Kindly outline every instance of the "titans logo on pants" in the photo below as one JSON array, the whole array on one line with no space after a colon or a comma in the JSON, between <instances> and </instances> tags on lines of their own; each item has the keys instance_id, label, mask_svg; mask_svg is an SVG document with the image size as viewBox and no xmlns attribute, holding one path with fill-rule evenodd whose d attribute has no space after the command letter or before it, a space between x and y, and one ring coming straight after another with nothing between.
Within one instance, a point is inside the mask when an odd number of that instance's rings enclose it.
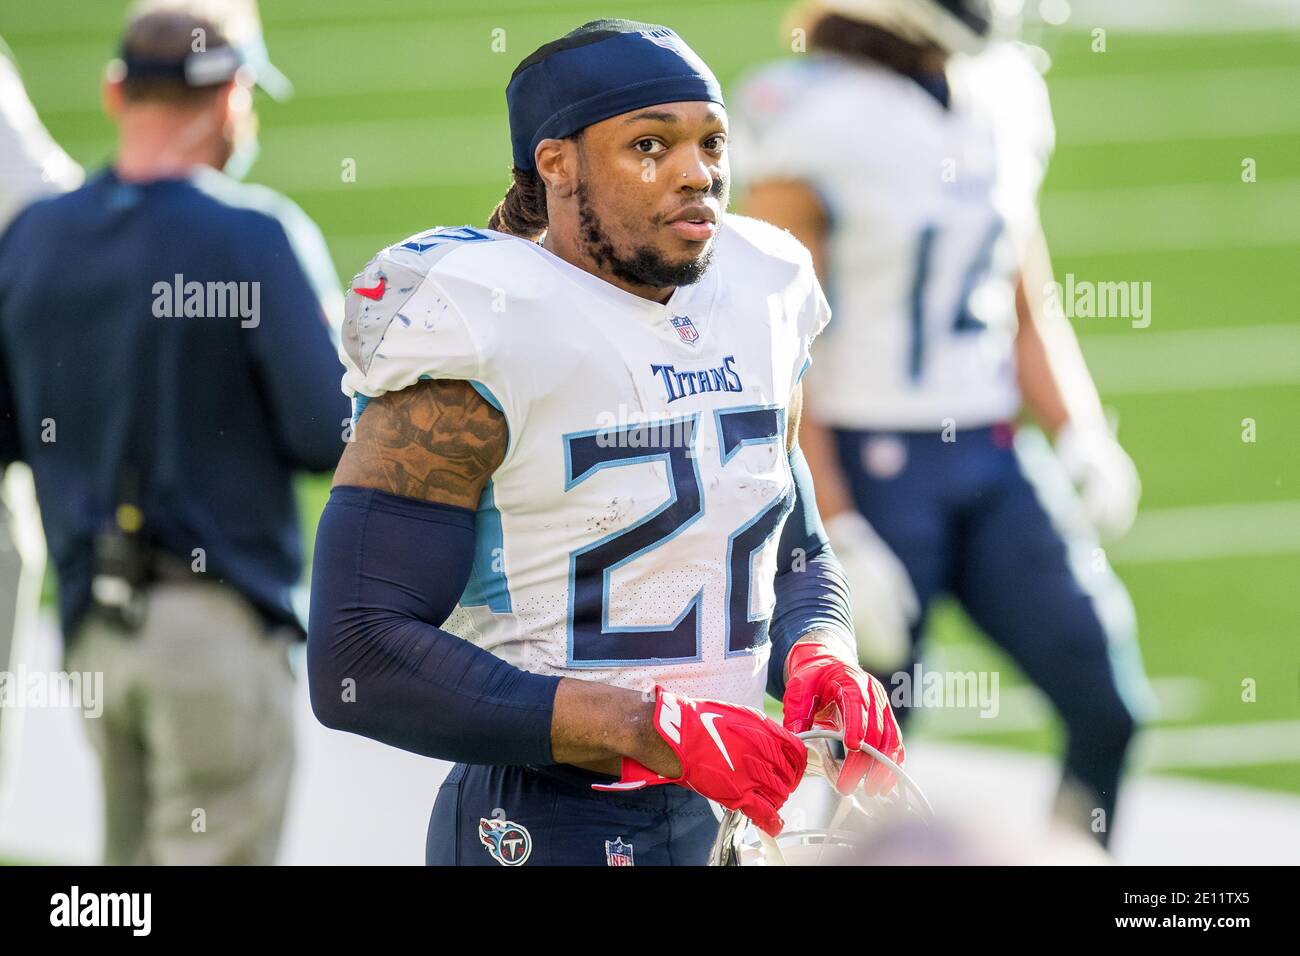
<instances>
[{"instance_id":1,"label":"titans logo on pants","mask_svg":"<svg viewBox=\"0 0 1300 956\"><path fill-rule=\"evenodd\" d=\"M530 834L523 826L507 820L481 818L479 826L480 840L494 860L504 866L519 866L526 863L531 853L532 843Z\"/></svg>"}]
</instances>

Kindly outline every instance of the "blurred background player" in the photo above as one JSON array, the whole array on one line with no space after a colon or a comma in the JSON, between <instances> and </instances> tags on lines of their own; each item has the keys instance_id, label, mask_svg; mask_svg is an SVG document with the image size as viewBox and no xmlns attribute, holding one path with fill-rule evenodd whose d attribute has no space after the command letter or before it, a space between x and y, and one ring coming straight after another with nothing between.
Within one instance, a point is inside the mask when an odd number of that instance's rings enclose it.
<instances>
[{"instance_id":1,"label":"blurred background player","mask_svg":"<svg viewBox=\"0 0 1300 956\"><path fill-rule=\"evenodd\" d=\"M849 575L857 606L880 608L856 622L863 659L882 674L899 665L911 674L928 609L939 594L952 593L975 622L1049 698L1066 725L1065 773L1056 812L1108 841L1123 762L1146 696L1131 602L1105 561L1096 561L1096 535L1121 536L1135 517L1139 486L1135 467L1113 438L1069 323L1043 306L1051 271L1037 212L1037 196L1055 138L1045 83L1016 44L990 39L990 10L982 0L832 0L801 11L810 55L764 69L748 80L738 100L738 175L749 183L745 212L787 228L810 248L838 320L816 350L802 435L829 536ZM1055 441L1056 456L1014 421L1026 409ZM912 586L891 594L881 583L897 580L897 563L900 559ZM919 703L895 692L894 706ZM898 623L911 620L904 646Z\"/></svg>"},{"instance_id":2,"label":"blurred background player","mask_svg":"<svg viewBox=\"0 0 1300 956\"><path fill-rule=\"evenodd\" d=\"M84 723L101 761L106 803L107 863L270 863L276 857L294 758L288 643L303 634L289 596L302 571L301 539L291 481L296 470L328 471L337 460L350 408L337 389L337 360L326 317L331 303L310 279L331 271L319 231L295 205L266 189L242 185L218 171L247 151L246 138L253 135L252 70L215 22L172 8L138 15L128 24L104 88L104 103L120 134L115 160L78 191L29 205L0 240L0 415L6 427L1 455L30 464L59 585L59 608L70 669L104 674L103 716Z\"/></svg>"},{"instance_id":3,"label":"blurred background player","mask_svg":"<svg viewBox=\"0 0 1300 956\"><path fill-rule=\"evenodd\" d=\"M50 136L33 107L7 45L0 37L0 235L26 204L43 196L76 188L84 179L81 169ZM12 670L22 658L21 645L33 626L46 562L30 471L23 464L5 469L0 501L0 671ZM19 735L22 711L0 708L0 813L5 805L6 766L11 762Z\"/></svg>"}]
</instances>

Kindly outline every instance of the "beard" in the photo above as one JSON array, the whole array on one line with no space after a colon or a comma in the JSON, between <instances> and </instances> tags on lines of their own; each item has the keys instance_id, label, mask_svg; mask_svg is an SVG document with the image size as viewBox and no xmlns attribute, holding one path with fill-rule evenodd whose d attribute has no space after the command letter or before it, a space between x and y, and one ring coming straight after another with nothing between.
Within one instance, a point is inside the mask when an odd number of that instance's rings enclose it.
<instances>
[{"instance_id":1,"label":"beard","mask_svg":"<svg viewBox=\"0 0 1300 956\"><path fill-rule=\"evenodd\" d=\"M648 245L637 247L630 256L620 254L601 225L584 183L579 183L576 190L581 241L585 252L596 264L624 282L655 288L674 287L696 283L704 276L711 262L715 243L709 242L698 255L681 261L671 261L655 248ZM716 179L708 194L719 198L725 210L728 183L723 179Z\"/></svg>"}]
</instances>

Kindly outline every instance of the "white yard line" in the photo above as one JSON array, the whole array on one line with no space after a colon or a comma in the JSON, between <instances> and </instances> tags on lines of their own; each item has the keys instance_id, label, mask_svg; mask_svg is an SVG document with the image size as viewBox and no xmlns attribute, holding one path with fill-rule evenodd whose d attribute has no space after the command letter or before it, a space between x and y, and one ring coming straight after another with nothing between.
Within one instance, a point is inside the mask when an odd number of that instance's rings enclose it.
<instances>
[{"instance_id":1,"label":"white yard line","mask_svg":"<svg viewBox=\"0 0 1300 956\"><path fill-rule=\"evenodd\" d=\"M1153 564L1247 556L1262 556L1300 553L1300 501L1241 503L1156 509L1141 512L1132 531L1108 550L1116 564Z\"/></svg>"},{"instance_id":2,"label":"white yard line","mask_svg":"<svg viewBox=\"0 0 1300 956\"><path fill-rule=\"evenodd\" d=\"M1269 29L1276 27L1300 27L1300 10L1292 0L1223 0L1143 0L1139 4L1129 0L1070 0L1071 15L1065 28L1084 31L1100 26L1117 29L1179 33L1199 32L1220 33Z\"/></svg>"},{"instance_id":3,"label":"white yard line","mask_svg":"<svg viewBox=\"0 0 1300 956\"><path fill-rule=\"evenodd\" d=\"M1240 182L1241 169L1232 164L1224 169L1221 183L1194 183L1046 192L1041 200L1048 238L1056 255L1089 255L1286 245L1300 243L1300 179L1270 179L1261 169L1259 182ZM1112 280L1142 280L1144 275L1105 276ZM1249 156L1248 147L1243 147L1243 156Z\"/></svg>"},{"instance_id":4,"label":"white yard line","mask_svg":"<svg viewBox=\"0 0 1300 956\"><path fill-rule=\"evenodd\" d=\"M1300 245L1300 178L1240 184L1229 169L1224 182L1053 192L1044 194L1044 214L1053 251L1059 257ZM473 160L474 150L458 150L447 160L433 131L399 132L381 121L328 131L313 129L306 135L268 132L263 161L259 161L259 181L292 183L294 191L339 191L340 196L377 188L500 185L503 193L509 182L500 171ZM346 272L358 268L376 251L404 237L386 233L332 233L325 238ZM1078 274L1075 279L1093 282L1141 282L1148 279L1138 259L1124 274ZM458 121L484 144L497 134L494 124ZM357 182L341 183L339 162L345 155L357 159ZM1159 325L1164 291L1158 283L1152 289L1152 322ZM445 157L427 164L408 162L410 155L439 155ZM1127 327L1130 319L1114 318L1115 328ZM342 143L357 143L357 149L343 149ZM1294 363L1287 368L1295 376L1300 365ZM398 140L373 139L391 133ZM453 140L460 134L453 129L446 134ZM317 157L305 165L302 156ZM430 217L424 227L438 224ZM311 197L302 197L309 210ZM1151 372L1160 380L1160 368Z\"/></svg>"},{"instance_id":5,"label":"white yard line","mask_svg":"<svg viewBox=\"0 0 1300 956\"><path fill-rule=\"evenodd\" d=\"M1202 710L1205 696L1204 681L1189 677L1153 678L1150 683L1157 699L1159 725L1144 730L1135 743L1132 766L1146 771L1277 764L1300 761L1300 719L1173 727L1167 723L1194 719ZM990 735L1037 730L1048 726L1052 719L1051 705L1039 690L1029 685L999 686L996 715L982 718L979 707L922 707L916 711L915 730L923 735ZM944 653L933 655L933 671L979 671L990 663L978 650L957 652L956 648L944 648Z\"/></svg>"},{"instance_id":6,"label":"white yard line","mask_svg":"<svg viewBox=\"0 0 1300 956\"><path fill-rule=\"evenodd\" d=\"M1127 319L1090 319L1090 323L1109 323L1119 331L1080 336L1080 342L1100 392L1105 396L1158 394L1300 383L1300 324L1244 325L1160 332L1159 285L1152 289L1152 326L1144 329L1132 328ZM1093 276L1077 276L1077 280L1098 278Z\"/></svg>"},{"instance_id":7,"label":"white yard line","mask_svg":"<svg viewBox=\"0 0 1300 956\"><path fill-rule=\"evenodd\" d=\"M1081 145L1134 144L1201 138L1223 140L1236 137L1289 134L1300 130L1300 113L1281 91L1294 88L1300 73L1295 67L1268 66L1108 74L1100 62L1106 54L1098 54L1097 74L1046 75L1057 117L1058 149ZM1117 36L1107 42L1122 48L1125 39ZM1087 37L1072 42L1086 45Z\"/></svg>"}]
</instances>

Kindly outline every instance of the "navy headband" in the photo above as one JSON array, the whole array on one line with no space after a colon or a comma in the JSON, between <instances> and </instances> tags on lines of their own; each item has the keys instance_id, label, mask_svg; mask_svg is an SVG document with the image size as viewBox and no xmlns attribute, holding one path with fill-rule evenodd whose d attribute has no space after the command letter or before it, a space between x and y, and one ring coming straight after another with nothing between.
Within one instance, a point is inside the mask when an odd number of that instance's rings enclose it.
<instances>
[{"instance_id":1,"label":"navy headband","mask_svg":"<svg viewBox=\"0 0 1300 956\"><path fill-rule=\"evenodd\" d=\"M595 20L535 51L516 68L506 89L514 167L533 171L535 149L542 139L567 137L592 124L641 107L674 102L705 101L723 105L721 87L709 68L672 30L662 26L623 20Z\"/></svg>"}]
</instances>

